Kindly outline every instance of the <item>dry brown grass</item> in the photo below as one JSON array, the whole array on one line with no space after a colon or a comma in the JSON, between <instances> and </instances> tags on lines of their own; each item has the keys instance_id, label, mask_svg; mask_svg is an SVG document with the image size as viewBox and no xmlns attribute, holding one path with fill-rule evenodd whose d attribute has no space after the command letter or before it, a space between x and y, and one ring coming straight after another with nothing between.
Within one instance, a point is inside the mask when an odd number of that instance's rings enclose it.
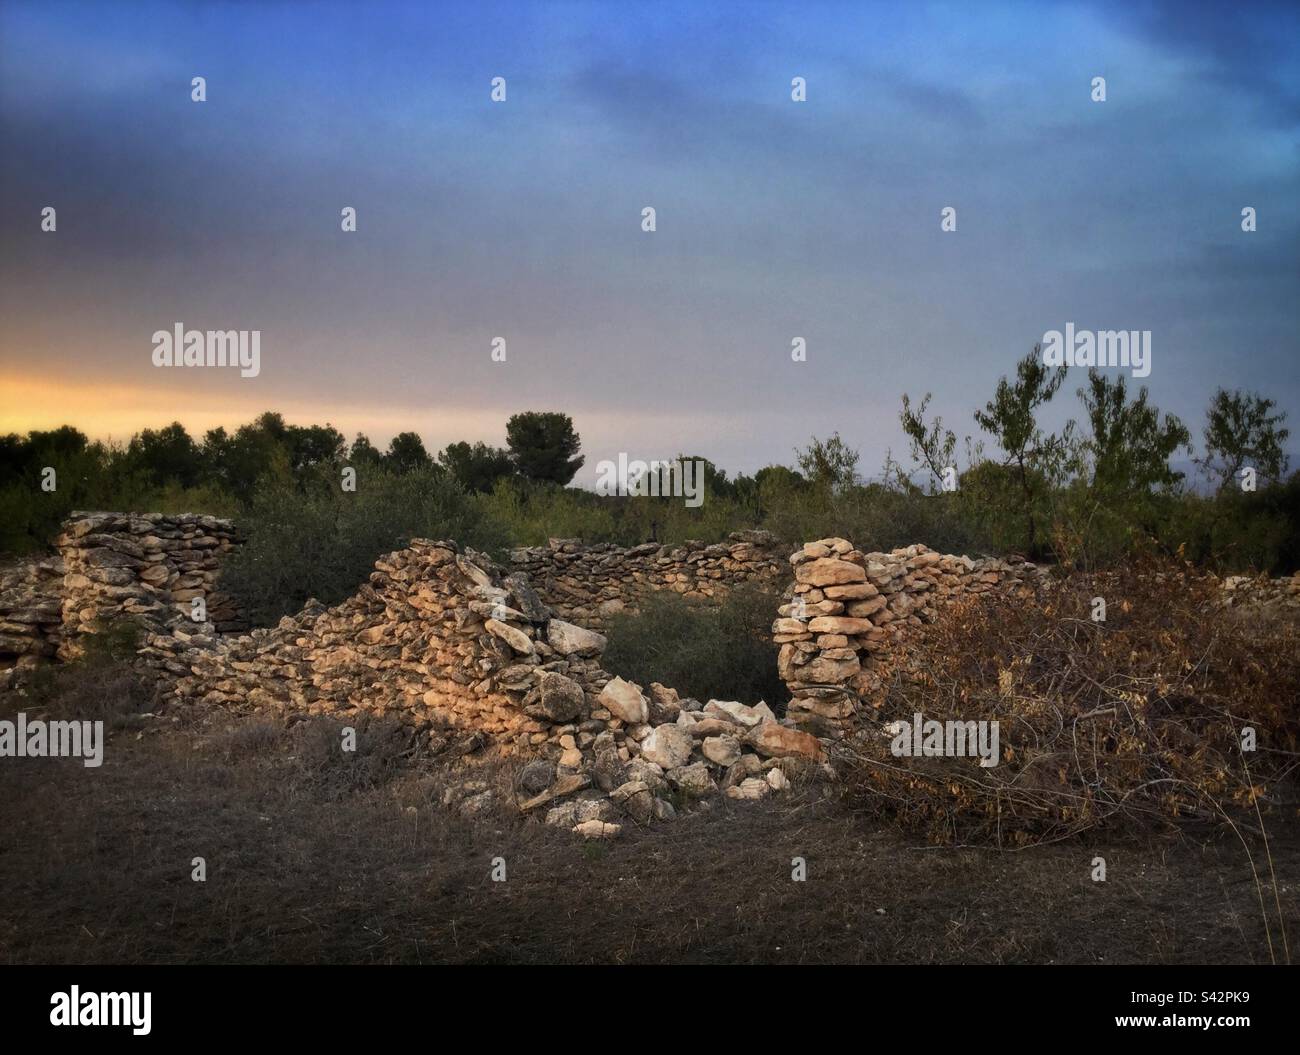
<instances>
[{"instance_id":1,"label":"dry brown grass","mask_svg":"<svg viewBox=\"0 0 1300 1055\"><path fill-rule=\"evenodd\" d=\"M292 729L209 714L201 726L143 717L119 723L98 771L69 760L9 759L0 762L0 963L243 963L288 962L410 963L953 962L1268 962L1268 951L1250 870L1237 843L1211 832L1203 838L1085 838L1020 854L927 848L889 828L876 829L812 787L761 805L718 802L709 811L600 845L522 819L508 807L467 821L439 805L447 771L384 725L365 731L355 760L340 758L335 726L310 721ZM1300 844L1293 831L1272 846L1279 873L1296 876ZM1295 888L1283 886L1280 905L1293 928L1300 908ZM508 785L508 767L485 767L474 774ZM1095 855L1108 859L1108 882L1090 880ZM509 881L491 882L492 858L506 858ZM191 858L206 857L207 882L191 881ZM806 858L808 882L791 881L791 860ZM31 702L8 698L0 706L6 715Z\"/></svg>"},{"instance_id":2,"label":"dry brown grass","mask_svg":"<svg viewBox=\"0 0 1300 1055\"><path fill-rule=\"evenodd\" d=\"M900 657L878 713L881 723L845 747L850 795L858 806L902 823L941 843L985 843L1010 848L1071 838L1099 826L1136 828L1190 819L1226 822L1263 833L1266 821L1290 824L1295 816L1300 736L1300 630L1295 623L1222 608L1214 585L1165 568L1145 567L1095 579L1078 575L1050 586L1039 605L1001 597L951 608ZM918 714L939 720L999 722L1002 762L986 769L970 758L894 757L884 725ZM1095 596L1107 599L1106 621L1090 619ZM1258 749L1243 752L1241 737L1245 728L1254 729Z\"/></svg>"},{"instance_id":3,"label":"dry brown grass","mask_svg":"<svg viewBox=\"0 0 1300 1055\"><path fill-rule=\"evenodd\" d=\"M900 825L944 846L985 845L1008 851L1072 840L1092 831L1146 833L1199 823L1221 826L1236 837L1251 875L1270 960L1291 961L1279 873L1269 836L1295 827L1300 736L1300 627L1293 621L1251 609L1224 610L1216 584L1172 565L1144 565L1097 577L1077 575L1050 584L1036 605L1004 597L953 606L898 654L875 724L840 748L847 800L862 814ZM974 758L896 756L889 726L917 715L940 721L999 723L1001 763L986 769ZM1106 600L1105 621L1091 619L1096 596ZM1243 751L1244 731L1253 730L1257 748Z\"/></svg>"}]
</instances>

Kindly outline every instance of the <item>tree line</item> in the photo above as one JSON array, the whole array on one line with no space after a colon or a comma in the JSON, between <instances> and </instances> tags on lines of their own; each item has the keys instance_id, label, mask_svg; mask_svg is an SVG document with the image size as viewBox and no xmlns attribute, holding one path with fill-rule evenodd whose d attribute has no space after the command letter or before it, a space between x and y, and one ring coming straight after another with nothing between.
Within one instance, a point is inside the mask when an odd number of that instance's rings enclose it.
<instances>
[{"instance_id":1,"label":"tree line","mask_svg":"<svg viewBox=\"0 0 1300 1055\"><path fill-rule=\"evenodd\" d=\"M1125 379L1090 371L1077 391L1080 413L1055 433L1040 425L1040 413L1065 390L1067 368L1046 366L1036 347L972 414L976 432L961 438L930 410L931 397L902 397L900 421L912 463L904 467L887 451L881 471L869 480L859 472L860 455L837 434L808 440L791 461L733 476L703 457L705 503L692 509L675 497L605 497L569 485L584 460L573 418L561 412L522 412L505 422L505 446L457 441L431 455L417 433L401 432L382 451L360 433L349 443L333 425L291 425L271 411L231 431L215 427L196 440L178 423L141 431L124 444L93 443L73 427L0 437L0 550L24 552L47 547L71 508L202 511L235 516L252 535L261 532L263 568L293 565L297 592L334 595L343 583L315 591L318 576L289 550L312 538L316 565L337 559L363 576L374 556L413 534L460 539L485 548L540 544L552 535L621 543L719 541L740 528L764 527L791 543L837 534L871 550L921 542L946 552L1015 553L1068 566L1097 566L1152 548L1224 570L1292 571L1300 564L1300 474L1288 475L1286 413L1255 392L1218 390L1207 409L1198 445L1188 425L1154 405L1145 387L1132 392ZM1209 486L1193 489L1174 459L1190 457ZM358 493L344 494L339 470L357 469ZM43 473L53 467L58 488L43 490Z\"/></svg>"}]
</instances>

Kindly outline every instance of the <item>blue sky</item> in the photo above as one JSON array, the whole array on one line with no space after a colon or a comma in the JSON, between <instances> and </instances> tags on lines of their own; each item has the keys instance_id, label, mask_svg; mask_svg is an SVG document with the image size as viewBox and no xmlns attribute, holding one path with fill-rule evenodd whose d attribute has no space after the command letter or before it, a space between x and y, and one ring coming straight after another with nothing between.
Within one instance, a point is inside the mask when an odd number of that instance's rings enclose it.
<instances>
[{"instance_id":1,"label":"blue sky","mask_svg":"<svg viewBox=\"0 0 1300 1055\"><path fill-rule=\"evenodd\" d=\"M795 446L838 429L872 473L891 446L901 456L900 393L934 391L934 407L959 434L976 431L970 414L1049 328L1151 329L1153 401L1198 428L1216 386L1258 389L1300 415L1300 18L1294 5L1038 3L894 4L29 4L0 1L0 430L70 421L99 436L179 419L197 430L269 409L385 439L414 428L432 449L457 439L503 441L505 417L524 408L572 413L592 469L600 457L705 454L733 472L790 460ZM153 368L150 334L173 326L262 329L260 377ZM1077 413L1075 372L1047 420ZM58 207L58 232L40 232L40 209ZM190 102L191 77L206 77L208 102ZM340 231L342 206L358 209L358 232ZM808 102L790 101L791 77L807 78ZM1259 231L1241 232L1240 209L1257 208ZM490 361L492 337L508 340L508 362ZM794 336L808 340L808 362L790 362ZM942 207L957 208L957 232L940 231ZM1092 77L1107 78L1107 102L1090 100ZM489 100L494 76L507 78L507 102ZM658 231L641 231L641 208L656 208Z\"/></svg>"}]
</instances>

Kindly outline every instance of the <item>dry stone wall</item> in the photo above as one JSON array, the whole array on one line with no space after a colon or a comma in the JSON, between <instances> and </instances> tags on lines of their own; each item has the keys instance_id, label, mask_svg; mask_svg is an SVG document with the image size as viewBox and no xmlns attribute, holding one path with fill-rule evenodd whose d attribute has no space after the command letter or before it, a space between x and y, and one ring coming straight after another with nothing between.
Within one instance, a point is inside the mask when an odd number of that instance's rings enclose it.
<instances>
[{"instance_id":1,"label":"dry stone wall","mask_svg":"<svg viewBox=\"0 0 1300 1055\"><path fill-rule=\"evenodd\" d=\"M63 617L63 583L65 570L62 558L55 556L36 560L21 561L0 569L0 666L31 666L55 656L61 637Z\"/></svg>"},{"instance_id":2,"label":"dry stone wall","mask_svg":"<svg viewBox=\"0 0 1300 1055\"><path fill-rule=\"evenodd\" d=\"M246 627L233 600L219 590L220 561L240 540L231 521L205 515L126 514L103 512L75 512L56 541L64 567L60 654L66 658L79 652L79 637L125 616L154 631L191 618L193 598L203 598L207 619L221 632Z\"/></svg>"},{"instance_id":3,"label":"dry stone wall","mask_svg":"<svg viewBox=\"0 0 1300 1055\"><path fill-rule=\"evenodd\" d=\"M73 512L56 541L56 556L19 562L0 571L0 666L28 666L50 657L73 658L82 650L82 638L126 616L153 631L190 618L192 599L203 597L207 619L220 631L235 631L247 627L232 599L219 589L220 562L241 540L231 521L200 515L129 514L106 512Z\"/></svg>"},{"instance_id":4,"label":"dry stone wall","mask_svg":"<svg viewBox=\"0 0 1300 1055\"><path fill-rule=\"evenodd\" d=\"M883 552L863 553L842 537L809 542L788 558L796 578L772 628L775 642L780 645L778 671L792 693L787 715L794 724L823 736L840 736L852 725L861 705L869 705L882 687L880 672L887 657L914 627L932 621L939 609L954 599L1000 589L1031 596L1041 572L1033 563L943 555L919 545Z\"/></svg>"},{"instance_id":5,"label":"dry stone wall","mask_svg":"<svg viewBox=\"0 0 1300 1055\"><path fill-rule=\"evenodd\" d=\"M548 740L547 726L530 712L541 700L525 699L538 663L556 656L584 676L600 638L576 627L550 626L549 613L522 579L494 578L486 558L459 554L455 544L414 539L408 548L379 558L369 579L354 596L330 609L313 600L296 615L283 617L277 626L234 637L215 634L210 627L177 626L169 633L149 636L144 654L176 678L173 695L193 703L305 715L394 714L413 725L433 724L480 733L498 742L526 748Z\"/></svg>"},{"instance_id":6,"label":"dry stone wall","mask_svg":"<svg viewBox=\"0 0 1300 1055\"><path fill-rule=\"evenodd\" d=\"M696 600L716 600L729 588L745 581L780 581L787 573L782 546L771 532L754 530L732 533L726 543L712 544L692 540L676 546L652 543L626 548L610 544L586 545L575 539L552 539L544 546L517 549L511 552L512 567L527 574L540 596L564 618L598 630L607 628L610 617L635 607L647 591L668 590Z\"/></svg>"},{"instance_id":7,"label":"dry stone wall","mask_svg":"<svg viewBox=\"0 0 1300 1055\"><path fill-rule=\"evenodd\" d=\"M716 794L748 800L782 792L792 777L825 771L825 739L843 735L861 709L878 699L884 674L912 632L954 600L996 590L1031 596L1042 573L1030 563L940 555L921 546L867 554L840 537L809 542L786 560L777 560L775 538L763 532L738 533L722 546L583 546L569 539L517 552L506 570L452 542L418 541L378 560L368 582L344 603L328 608L315 601L272 628L237 634L238 612L219 590L219 562L240 540L232 523L214 517L78 513L65 525L57 556L10 566L0 573L0 649L23 664L76 653L84 635L119 617L133 617L147 628L139 660L157 675L162 705L295 716L390 716L458 753L514 754L524 758L518 806L588 836L615 836L625 824L668 819L684 804ZM579 623L634 606L648 589L714 599L735 583L758 579L787 580L794 579L772 628L791 701L782 720L764 704L684 699L671 687L634 685L600 667L605 637ZM1263 603L1292 610L1300 606L1300 579L1227 581L1224 603ZM466 813L480 809L491 790L467 780L448 802ZM207 622L194 623L190 601L201 595L207 603Z\"/></svg>"}]
</instances>

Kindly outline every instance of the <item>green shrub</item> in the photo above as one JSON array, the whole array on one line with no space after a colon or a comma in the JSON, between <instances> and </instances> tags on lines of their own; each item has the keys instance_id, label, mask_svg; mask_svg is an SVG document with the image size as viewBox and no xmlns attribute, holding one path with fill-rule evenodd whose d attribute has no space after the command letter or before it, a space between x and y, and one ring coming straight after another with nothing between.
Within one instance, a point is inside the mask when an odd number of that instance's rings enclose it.
<instances>
[{"instance_id":1,"label":"green shrub","mask_svg":"<svg viewBox=\"0 0 1300 1055\"><path fill-rule=\"evenodd\" d=\"M885 551L919 542L942 552L981 553L993 551L992 540L982 528L967 499L961 493L928 495L875 484L848 489L833 496L815 491L788 491L767 509L763 526L794 547L806 541L826 537L845 537L863 551Z\"/></svg>"},{"instance_id":2,"label":"green shrub","mask_svg":"<svg viewBox=\"0 0 1300 1055\"><path fill-rule=\"evenodd\" d=\"M498 553L507 540L447 475L431 468L396 475L374 468L360 475L356 492L343 492L337 483L319 482L302 491L290 483L259 489L248 512L239 519L248 540L230 557L222 576L222 587L232 593L255 624L268 625L283 615L298 610L311 597L332 605L352 594L365 581L377 557L406 545L413 536L449 540Z\"/></svg>"},{"instance_id":3,"label":"green shrub","mask_svg":"<svg viewBox=\"0 0 1300 1055\"><path fill-rule=\"evenodd\" d=\"M719 605L710 605L667 592L650 593L643 600L638 614L626 613L613 618L608 630L609 643L602 662L606 669L645 686L654 680L677 690L681 695L705 701L716 698L753 704L763 699L779 716L783 711L789 695L777 674L777 648L771 641L770 627L782 598L777 590L747 583L731 591Z\"/></svg>"}]
</instances>

